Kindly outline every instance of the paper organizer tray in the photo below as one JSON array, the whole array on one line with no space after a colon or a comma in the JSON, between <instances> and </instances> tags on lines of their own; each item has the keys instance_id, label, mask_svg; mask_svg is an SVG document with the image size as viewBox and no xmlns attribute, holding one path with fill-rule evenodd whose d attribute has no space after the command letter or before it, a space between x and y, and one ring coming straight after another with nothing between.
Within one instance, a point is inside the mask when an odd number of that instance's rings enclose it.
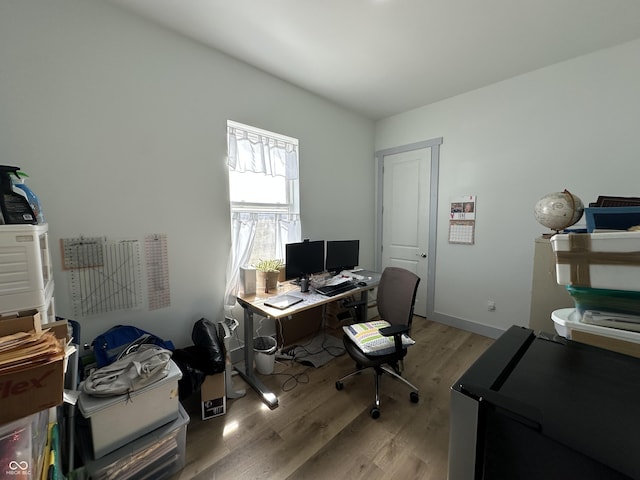
<instances>
[{"instance_id":1,"label":"paper organizer tray","mask_svg":"<svg viewBox=\"0 0 640 480\"><path fill-rule=\"evenodd\" d=\"M181 369L171 360L169 374L165 378L138 391L128 394L111 397L93 397L84 393L79 396L78 407L81 414L88 422L91 433L94 460L99 458L155 429L176 419L179 411L178 382L182 376Z\"/></svg>"}]
</instances>

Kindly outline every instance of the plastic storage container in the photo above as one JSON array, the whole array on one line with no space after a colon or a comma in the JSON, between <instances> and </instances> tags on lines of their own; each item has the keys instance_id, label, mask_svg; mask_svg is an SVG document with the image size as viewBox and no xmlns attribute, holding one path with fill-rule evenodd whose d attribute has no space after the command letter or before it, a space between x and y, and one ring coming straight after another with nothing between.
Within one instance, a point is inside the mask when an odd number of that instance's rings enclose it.
<instances>
[{"instance_id":1,"label":"plastic storage container","mask_svg":"<svg viewBox=\"0 0 640 480\"><path fill-rule=\"evenodd\" d=\"M582 287L577 287L569 285L565 287L573 299L578 313L582 315L587 310L595 310L622 313L635 315L640 313L640 292L635 291L621 290L601 289Z\"/></svg>"},{"instance_id":2,"label":"plastic storage container","mask_svg":"<svg viewBox=\"0 0 640 480\"><path fill-rule=\"evenodd\" d=\"M28 309L12 309L8 311L0 311L0 315L4 316L14 314L20 314L26 311L37 310L40 314L40 319L42 324L50 323L56 321L55 304L55 300L53 294L53 285L52 283L45 293L45 303L42 305L38 305ZM4 305L2 305L3 309Z\"/></svg>"},{"instance_id":3,"label":"plastic storage container","mask_svg":"<svg viewBox=\"0 0 640 480\"><path fill-rule=\"evenodd\" d=\"M53 292L53 283L52 270L48 240L48 224L42 225L0 225L0 303L1 307L0 312L14 312L46 305Z\"/></svg>"},{"instance_id":4,"label":"plastic storage container","mask_svg":"<svg viewBox=\"0 0 640 480\"><path fill-rule=\"evenodd\" d=\"M640 207L634 206L626 207L588 207L584 209L585 218L588 232L594 232L594 230L628 230L629 228L640 224Z\"/></svg>"},{"instance_id":5,"label":"plastic storage container","mask_svg":"<svg viewBox=\"0 0 640 480\"><path fill-rule=\"evenodd\" d=\"M43 453L47 438L47 427L49 420L49 410L46 409L36 413L5 424L0 425L0 458L3 460L0 465L0 478L6 479L13 478L28 480L40 479L43 463Z\"/></svg>"},{"instance_id":6,"label":"plastic storage container","mask_svg":"<svg viewBox=\"0 0 640 480\"><path fill-rule=\"evenodd\" d=\"M557 234L550 239L555 254L557 282L562 285L618 290L640 291L640 232L605 232L607 233L567 234Z\"/></svg>"},{"instance_id":7,"label":"plastic storage container","mask_svg":"<svg viewBox=\"0 0 640 480\"><path fill-rule=\"evenodd\" d=\"M178 382L182 376L181 369L171 360L168 376L140 390L128 394L109 397L93 397L82 392L78 399L78 408L83 417L88 420L91 433L93 458L97 459L163 425L175 420L178 416L179 407Z\"/></svg>"},{"instance_id":8,"label":"plastic storage container","mask_svg":"<svg viewBox=\"0 0 640 480\"><path fill-rule=\"evenodd\" d=\"M190 418L184 408L180 405L177 419L123 446L98 460L93 460L87 447L90 443L87 430L79 430L79 443L86 472L92 480L120 480L149 479L158 480L170 477L182 469L186 461L186 436L187 428Z\"/></svg>"},{"instance_id":9,"label":"plastic storage container","mask_svg":"<svg viewBox=\"0 0 640 480\"><path fill-rule=\"evenodd\" d=\"M640 333L596 325L587 324L580 321L581 316L575 309L570 308L555 310L552 314L552 319L557 333L565 338L573 340L633 356L640 357Z\"/></svg>"}]
</instances>

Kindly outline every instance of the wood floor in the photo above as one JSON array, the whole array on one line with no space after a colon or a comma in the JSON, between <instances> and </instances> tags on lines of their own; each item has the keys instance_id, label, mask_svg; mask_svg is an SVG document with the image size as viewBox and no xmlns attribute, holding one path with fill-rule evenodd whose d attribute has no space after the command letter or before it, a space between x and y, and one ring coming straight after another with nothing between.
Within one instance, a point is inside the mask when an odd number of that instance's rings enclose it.
<instances>
[{"instance_id":1,"label":"wood floor","mask_svg":"<svg viewBox=\"0 0 640 480\"><path fill-rule=\"evenodd\" d=\"M494 341L488 338L416 317L411 334L416 341L406 358L404 376L421 390L418 404L410 403L408 388L388 377L382 379L381 391L381 417L374 421L368 414L374 400L373 375L363 374L347 380L342 391L336 391L335 381L355 366L346 354L335 358L323 367L312 368L292 362L276 363L274 375L260 377L279 396L279 406L272 411L262 403L255 392L249 389L244 397L228 401L226 415L204 421L200 419L198 394L183 403L191 418L187 431L185 468L171 480L280 479L424 479L445 480L447 475L449 427L449 387ZM245 388L246 384L238 376L234 376L235 389Z\"/></svg>"}]
</instances>

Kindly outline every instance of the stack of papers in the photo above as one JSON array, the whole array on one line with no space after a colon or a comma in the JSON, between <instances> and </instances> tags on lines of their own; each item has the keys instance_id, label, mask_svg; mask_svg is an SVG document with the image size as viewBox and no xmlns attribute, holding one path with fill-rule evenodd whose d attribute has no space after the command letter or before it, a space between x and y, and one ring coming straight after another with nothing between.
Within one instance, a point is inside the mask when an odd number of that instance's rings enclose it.
<instances>
[{"instance_id":1,"label":"stack of papers","mask_svg":"<svg viewBox=\"0 0 640 480\"><path fill-rule=\"evenodd\" d=\"M20 332L6 336L0 337L0 375L13 372L63 359L65 355L65 350L59 339L55 337L54 333L48 330L37 332Z\"/></svg>"},{"instance_id":2,"label":"stack of papers","mask_svg":"<svg viewBox=\"0 0 640 480\"><path fill-rule=\"evenodd\" d=\"M586 310L581 319L583 323L631 331L640 332L640 316L636 315L624 314L612 312L607 312L591 310Z\"/></svg>"}]
</instances>

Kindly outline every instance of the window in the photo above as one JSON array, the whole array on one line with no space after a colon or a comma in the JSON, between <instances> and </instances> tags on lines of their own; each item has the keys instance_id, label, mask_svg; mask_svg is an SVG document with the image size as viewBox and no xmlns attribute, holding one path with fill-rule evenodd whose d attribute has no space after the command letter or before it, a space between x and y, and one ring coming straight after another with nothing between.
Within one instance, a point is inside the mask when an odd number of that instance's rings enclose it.
<instances>
[{"instance_id":1,"label":"window","mask_svg":"<svg viewBox=\"0 0 640 480\"><path fill-rule=\"evenodd\" d=\"M298 242L301 238L299 212L298 143L296 139L234 122L227 121L229 182L232 236L231 256L227 274L227 291L225 295L225 305L234 305L237 289L239 267L252 265L260 259L277 258L285 260L285 243Z\"/></svg>"}]
</instances>

